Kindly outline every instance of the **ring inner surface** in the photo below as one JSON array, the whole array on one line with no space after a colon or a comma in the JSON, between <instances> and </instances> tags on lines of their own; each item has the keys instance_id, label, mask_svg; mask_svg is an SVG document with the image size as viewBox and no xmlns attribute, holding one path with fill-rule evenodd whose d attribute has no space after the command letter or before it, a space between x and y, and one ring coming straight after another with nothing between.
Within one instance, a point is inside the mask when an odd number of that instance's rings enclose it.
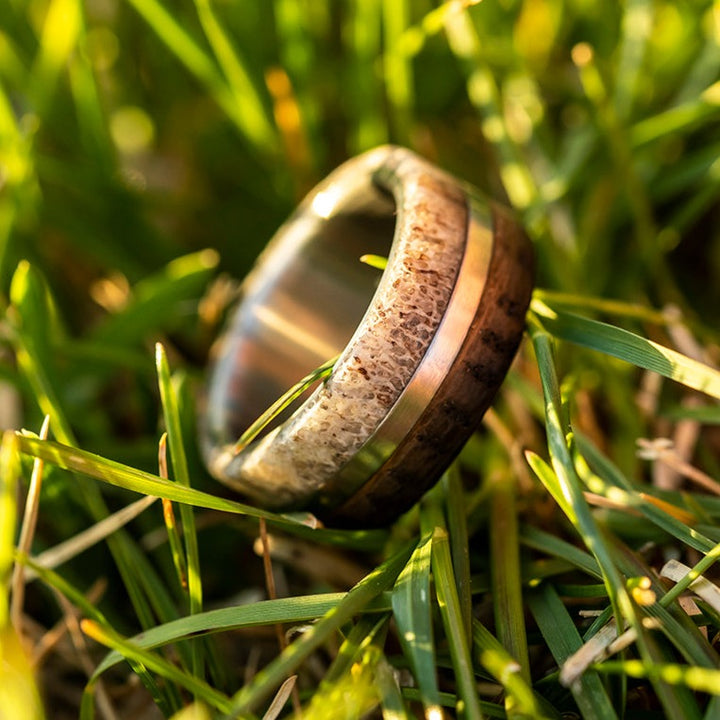
<instances>
[{"instance_id":1,"label":"ring inner surface","mask_svg":"<svg viewBox=\"0 0 720 720\"><path fill-rule=\"evenodd\" d=\"M360 175L327 185L311 196L278 232L243 285L243 296L224 338L221 353L216 360L207 398L206 431L212 444L232 444L258 416L296 382L345 348L365 313L380 280L381 272L359 261L363 254L388 255L393 240L396 207L393 195L374 184L371 175ZM286 419L289 412L273 423L273 428Z\"/></svg>"}]
</instances>

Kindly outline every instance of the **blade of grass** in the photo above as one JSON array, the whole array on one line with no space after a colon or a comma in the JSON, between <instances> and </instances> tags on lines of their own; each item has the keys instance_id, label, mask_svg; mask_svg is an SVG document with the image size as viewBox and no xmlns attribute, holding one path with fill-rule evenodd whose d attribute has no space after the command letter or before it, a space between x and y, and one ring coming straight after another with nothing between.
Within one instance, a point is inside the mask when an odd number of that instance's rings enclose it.
<instances>
[{"instance_id":1,"label":"blade of grass","mask_svg":"<svg viewBox=\"0 0 720 720\"><path fill-rule=\"evenodd\" d=\"M387 660L384 654L381 654L375 667L375 682L380 698L382 708L383 720L410 720L410 716L406 708L393 668Z\"/></svg>"},{"instance_id":2,"label":"blade of grass","mask_svg":"<svg viewBox=\"0 0 720 720\"><path fill-rule=\"evenodd\" d=\"M51 441L43 441L27 435L17 434L19 445L22 452L33 457L38 457L59 467L77 472L127 490L170 500L195 506L259 518L263 517L272 522L283 525L302 524L302 521L291 515L279 515L183 486L129 466L107 459L86 451Z\"/></svg>"},{"instance_id":3,"label":"blade of grass","mask_svg":"<svg viewBox=\"0 0 720 720\"><path fill-rule=\"evenodd\" d=\"M21 530L16 549L21 553L29 553L33 540L37 523L40 495L42 484L44 466L42 460L36 460L33 464L33 468L30 483L28 488ZM28 580L23 565L18 563L13 569L11 586L12 590L12 601L10 613L11 622L19 633L21 628L25 591L25 586ZM49 417L45 416L40 432L40 437L46 440L49 430ZM0 562L0 577L2 577L2 562Z\"/></svg>"},{"instance_id":4,"label":"blade of grass","mask_svg":"<svg viewBox=\"0 0 720 720\"><path fill-rule=\"evenodd\" d=\"M529 607L546 642L559 667L582 646L582 641L565 607L555 591L549 584L544 583L526 596ZM570 688L584 720L615 720L617 716L607 693L595 670L585 673Z\"/></svg>"},{"instance_id":5,"label":"blade of grass","mask_svg":"<svg viewBox=\"0 0 720 720\"><path fill-rule=\"evenodd\" d=\"M11 300L18 315L14 325L14 341L18 363L23 374L27 379L44 414L51 418L51 425L57 437L67 444L66 450L72 455L75 442L72 430L59 403L45 370L52 356L34 319L40 317L45 319L53 307L49 293L41 278L28 263L21 263L14 275L11 286ZM175 617L177 613L164 585L139 549L121 530L108 537L108 546L127 590L129 598L142 627L148 628L155 624L154 610L163 621ZM97 486L82 476L84 464L75 468L82 474L76 477L72 488L79 507L84 508L97 523L109 515L108 509ZM27 444L34 441L18 433L18 446L27 455ZM33 456L52 463L52 459L35 454ZM36 442L53 444L49 440Z\"/></svg>"},{"instance_id":6,"label":"blade of grass","mask_svg":"<svg viewBox=\"0 0 720 720\"><path fill-rule=\"evenodd\" d=\"M176 521L172 503L166 499L162 499L163 511L163 516L165 524L172 558L180 589L187 590L187 564L185 556L182 550L182 543L180 533ZM159 444L159 475L164 479L168 479L166 456L166 445L167 433L162 434Z\"/></svg>"},{"instance_id":7,"label":"blade of grass","mask_svg":"<svg viewBox=\"0 0 720 720\"><path fill-rule=\"evenodd\" d=\"M618 300L537 288L533 293L533 298L546 305L555 309L569 308L590 310L595 312L608 314L618 317L630 318L663 326L683 322L680 318L672 314L656 310L645 305Z\"/></svg>"},{"instance_id":8,"label":"blade of grass","mask_svg":"<svg viewBox=\"0 0 720 720\"><path fill-rule=\"evenodd\" d=\"M538 201L538 192L534 178L507 130L502 110L502 103L496 77L486 58L481 46L481 40L468 10L464 9L459 12L448 13L445 17L445 25L450 48L465 69L468 98L482 119L483 133L496 150L500 161L500 173L504 188L513 206L522 211Z\"/></svg>"},{"instance_id":9,"label":"blade of grass","mask_svg":"<svg viewBox=\"0 0 720 720\"><path fill-rule=\"evenodd\" d=\"M100 626L111 629L107 620L100 610L80 591L59 574L36 563L22 553L16 552L16 562L28 568L48 586L67 599L74 607L79 609L86 617L90 618ZM175 706L172 701L173 696L170 690L161 688L143 666L138 665L131 661L131 666L160 709L169 714ZM94 709L94 702L92 694L94 687L94 679L100 674L96 671L90 679L89 691L86 687L87 700L83 699L83 703L88 707L80 714L84 718L93 717ZM118 656L117 662L121 662L123 658Z\"/></svg>"},{"instance_id":10,"label":"blade of grass","mask_svg":"<svg viewBox=\"0 0 720 720\"><path fill-rule=\"evenodd\" d=\"M16 489L20 472L20 465L18 445L14 435L11 431L4 431L0 447L0 631L5 632L10 624L10 611L9 592L13 569L13 560L17 519Z\"/></svg>"},{"instance_id":11,"label":"blade of grass","mask_svg":"<svg viewBox=\"0 0 720 720\"><path fill-rule=\"evenodd\" d=\"M652 341L620 328L573 314L553 309L538 300L533 300L532 309L540 324L547 332L556 337L600 352L625 361L642 368L656 372L691 388L720 399L720 373L706 365Z\"/></svg>"},{"instance_id":12,"label":"blade of grass","mask_svg":"<svg viewBox=\"0 0 720 720\"><path fill-rule=\"evenodd\" d=\"M432 536L431 531L421 538L410 559L399 575L392 592L393 612L403 650L410 662L427 717L439 706L439 692L436 675L436 664L432 628L432 611L430 603L430 579Z\"/></svg>"},{"instance_id":13,"label":"blade of grass","mask_svg":"<svg viewBox=\"0 0 720 720\"><path fill-rule=\"evenodd\" d=\"M176 394L172 386L169 366L163 344L156 343L156 364L161 402L169 442L172 465L177 483L189 489L190 483ZM202 611L202 584L198 543L193 508L185 503L179 507L184 537L188 584L187 590L190 602L190 614L195 614ZM200 678L204 676L205 660L203 651L204 647L200 641L191 643L192 671L193 676Z\"/></svg>"},{"instance_id":14,"label":"blade of grass","mask_svg":"<svg viewBox=\"0 0 720 720\"><path fill-rule=\"evenodd\" d=\"M253 627L268 626L278 623L299 624L320 618L330 613L347 597L347 593L326 593L320 594L261 601L247 605L242 605L207 611L159 625L129 640L144 649L150 649L170 644L189 637ZM383 593L364 608L364 612L373 614L386 613L392 609L389 594ZM99 664L94 674L98 676L123 660L117 653L110 653Z\"/></svg>"},{"instance_id":15,"label":"blade of grass","mask_svg":"<svg viewBox=\"0 0 720 720\"><path fill-rule=\"evenodd\" d=\"M633 578L636 587L641 585L646 588L638 593L643 609L665 636L668 642L673 645L687 662L703 667L716 667L720 665L720 659L706 638L699 630L687 613L679 604L669 603L665 599L665 584L658 579L654 569L647 565L640 555L621 543L619 539L615 539L616 553L621 568L626 576Z\"/></svg>"},{"instance_id":16,"label":"blade of grass","mask_svg":"<svg viewBox=\"0 0 720 720\"><path fill-rule=\"evenodd\" d=\"M350 145L354 152L360 152L388 141L388 132L382 88L373 76L367 72L367 67L382 55L382 0L355 0L352 4L351 30L349 34L352 54L348 70L349 77L356 92L347 95L348 113L354 124Z\"/></svg>"},{"instance_id":17,"label":"blade of grass","mask_svg":"<svg viewBox=\"0 0 720 720\"><path fill-rule=\"evenodd\" d=\"M483 717L474 678L472 661L456 586L451 557L449 538L442 513L438 505L429 504L423 507L427 515L427 521L432 523L433 528L432 545L432 558L431 563L440 613L442 618L459 692L458 709L462 708L463 716L469 719Z\"/></svg>"},{"instance_id":18,"label":"blade of grass","mask_svg":"<svg viewBox=\"0 0 720 720\"><path fill-rule=\"evenodd\" d=\"M530 664L522 596L517 512L515 499L516 487L514 478L507 473L492 480L490 503L491 507L489 532L490 540L491 574L494 616L500 642L519 666L521 676L527 684L531 682ZM508 707L509 716L513 715Z\"/></svg>"},{"instance_id":19,"label":"blade of grass","mask_svg":"<svg viewBox=\"0 0 720 720\"><path fill-rule=\"evenodd\" d=\"M622 18L621 37L619 45L619 61L614 71L615 81L613 104L619 119L630 117L636 99L645 68L644 58L648 48L654 22L655 6L647 0L632 0L627 6Z\"/></svg>"},{"instance_id":20,"label":"blade of grass","mask_svg":"<svg viewBox=\"0 0 720 720\"><path fill-rule=\"evenodd\" d=\"M602 574L597 562L593 556L562 539L556 536L525 524L521 529L520 541L526 546L552 556L566 560L586 573L598 579L602 579ZM534 460L530 466L537 472ZM546 469L551 469L546 464Z\"/></svg>"},{"instance_id":21,"label":"blade of grass","mask_svg":"<svg viewBox=\"0 0 720 720\"><path fill-rule=\"evenodd\" d=\"M530 717L539 719L549 717L535 696L529 682L524 679L522 668L497 639L477 620L473 620L473 649L480 664L504 687L506 694L505 707L508 717L526 718Z\"/></svg>"},{"instance_id":22,"label":"blade of grass","mask_svg":"<svg viewBox=\"0 0 720 720\"><path fill-rule=\"evenodd\" d=\"M480 701L480 707L486 717L505 719L507 716L503 707L497 704L485 701ZM440 692L441 706L454 709L458 704L458 699L455 695L445 692ZM419 692L414 688L402 687L401 691L404 698L413 701L419 701Z\"/></svg>"},{"instance_id":23,"label":"blade of grass","mask_svg":"<svg viewBox=\"0 0 720 720\"><path fill-rule=\"evenodd\" d=\"M443 478L443 484L446 501L446 508L451 551L459 600L469 645L472 637L472 600L470 566L470 546L469 542L465 501L459 467L458 463L453 463Z\"/></svg>"},{"instance_id":24,"label":"blade of grass","mask_svg":"<svg viewBox=\"0 0 720 720\"><path fill-rule=\"evenodd\" d=\"M353 719L366 717L378 705L378 693L374 684L375 666L380 657L380 651L375 647L371 647L358 658L351 668L333 682L321 685L320 690L314 694L310 702L303 712L305 716L314 720L336 720L340 712Z\"/></svg>"},{"instance_id":25,"label":"blade of grass","mask_svg":"<svg viewBox=\"0 0 720 720\"><path fill-rule=\"evenodd\" d=\"M330 667L323 678L323 685L330 685L350 671L354 663L361 662L364 654L373 644L381 644L386 634L390 616L389 612L379 618L373 615L362 616L347 635Z\"/></svg>"},{"instance_id":26,"label":"blade of grass","mask_svg":"<svg viewBox=\"0 0 720 720\"><path fill-rule=\"evenodd\" d=\"M32 152L32 136L22 132L10 98L0 82L0 153L4 159L4 189L0 196L0 277L4 285L8 273L14 268L9 261L8 254L12 231L17 220L22 218L25 212L32 211L40 198ZM0 36L0 47L9 41L5 36ZM7 57L4 52L0 58L0 64L7 62ZM7 65L2 66L7 69Z\"/></svg>"},{"instance_id":27,"label":"blade of grass","mask_svg":"<svg viewBox=\"0 0 720 720\"><path fill-rule=\"evenodd\" d=\"M606 661L595 666L595 670L601 673L614 674L623 674L636 678L656 678L670 684L684 686L692 690L716 695L720 695L720 670L693 666L686 666L673 663L648 665L639 660L628 659L623 661Z\"/></svg>"},{"instance_id":28,"label":"blade of grass","mask_svg":"<svg viewBox=\"0 0 720 720\"><path fill-rule=\"evenodd\" d=\"M329 377L339 356L335 356L312 371L294 385L271 405L245 430L232 449L232 455L237 454L250 444L274 418L289 406L310 387L317 382Z\"/></svg>"},{"instance_id":29,"label":"blade of grass","mask_svg":"<svg viewBox=\"0 0 720 720\"><path fill-rule=\"evenodd\" d=\"M705 578L701 576L693 580L688 589L700 597L716 611L720 615L720 588L716 585ZM668 578L674 582L678 582L686 576L691 574L691 568L671 558L663 567L661 571L661 576Z\"/></svg>"},{"instance_id":30,"label":"blade of grass","mask_svg":"<svg viewBox=\"0 0 720 720\"><path fill-rule=\"evenodd\" d=\"M414 102L413 71L411 59L403 50L402 46L399 42L410 23L410 3L406 0L382 0L382 13L384 36L383 66L386 92L391 109L394 135L406 144L410 137L412 114Z\"/></svg>"},{"instance_id":31,"label":"blade of grass","mask_svg":"<svg viewBox=\"0 0 720 720\"><path fill-rule=\"evenodd\" d=\"M184 688L191 692L195 697L222 712L228 712L230 705L229 698L195 676L182 671L172 663L142 648L123 637L108 627L100 624L95 621L86 619L82 621L81 625L83 632L96 641L114 650L133 663L148 669L169 680L174 684ZM86 689L86 693L90 693L92 682Z\"/></svg>"},{"instance_id":32,"label":"blade of grass","mask_svg":"<svg viewBox=\"0 0 720 720\"><path fill-rule=\"evenodd\" d=\"M68 65L70 84L76 109L80 136L88 156L93 158L98 167L102 167L104 173L110 174L117 171L115 160L115 154L94 73L88 58L87 39L84 18L81 18L81 32L79 44L83 51L74 55Z\"/></svg>"},{"instance_id":33,"label":"blade of grass","mask_svg":"<svg viewBox=\"0 0 720 720\"><path fill-rule=\"evenodd\" d=\"M0 447L0 713L5 717L21 720L41 720L44 716L42 704L33 674L33 669L20 636L21 629L19 620L22 607L12 618L8 596L13 569L15 534L17 519L16 489L21 469L17 442L12 431L4 431Z\"/></svg>"},{"instance_id":34,"label":"blade of grass","mask_svg":"<svg viewBox=\"0 0 720 720\"><path fill-rule=\"evenodd\" d=\"M146 277L135 284L129 301L121 311L107 316L92 334L94 342L118 347L127 352L128 347L143 343L149 334L161 328L165 331L185 320L186 313L181 310L189 305L194 313L194 302L200 297L220 261L216 251L207 249L176 258L155 273Z\"/></svg>"},{"instance_id":35,"label":"blade of grass","mask_svg":"<svg viewBox=\"0 0 720 720\"><path fill-rule=\"evenodd\" d=\"M244 713L249 712L266 698L288 675L292 673L307 656L328 639L327 638L352 617L363 611L371 600L393 583L399 573L406 563L413 549L412 544L399 551L366 577L351 590L335 608L329 612L299 639L293 643L275 660L257 674L254 679L233 697L230 717L237 717Z\"/></svg>"},{"instance_id":36,"label":"blade of grass","mask_svg":"<svg viewBox=\"0 0 720 720\"><path fill-rule=\"evenodd\" d=\"M244 110L244 103L238 103L235 93L231 91L214 62L166 8L156 0L129 0L130 3L154 32L158 38L187 70L193 75L226 114L250 145L272 155L276 150L275 145L268 145L263 133L257 135L258 130L255 126L255 118L263 112L256 107L249 122Z\"/></svg>"},{"instance_id":37,"label":"blade of grass","mask_svg":"<svg viewBox=\"0 0 720 720\"><path fill-rule=\"evenodd\" d=\"M624 579L616 564L612 547L607 542L598 527L582 492L581 483L576 473L568 444L571 434L570 428L562 418L562 402L550 344L550 337L535 321L531 321L530 330L546 403L546 426L550 451L556 483L555 487L562 507L581 535L584 543L596 558L599 564L618 626L624 628L627 621L635 632L637 646L644 661L648 663L662 661L662 655L652 637L646 632L635 606L626 588ZM653 677L651 681L666 712L673 717L698 717L698 711L689 695Z\"/></svg>"},{"instance_id":38,"label":"blade of grass","mask_svg":"<svg viewBox=\"0 0 720 720\"><path fill-rule=\"evenodd\" d=\"M639 493L635 490L627 491L607 482L602 478L592 472L581 455L576 455L576 467L579 476L592 492L605 496L609 495L624 508L637 510L650 520L654 524L685 544L703 553L708 552L715 544L701 533L687 525L669 513L660 506L648 501L647 493ZM589 441L585 438L582 445L586 449L590 447ZM600 453L596 451L593 458L597 461ZM608 466L610 460L604 459L604 468ZM613 473L616 478L618 473Z\"/></svg>"},{"instance_id":39,"label":"blade of grass","mask_svg":"<svg viewBox=\"0 0 720 720\"><path fill-rule=\"evenodd\" d=\"M710 85L699 97L656 113L636 123L632 128L630 138L634 148L653 142L661 138L680 131L689 129L702 123L710 122L720 114L720 107L717 103L712 101L712 90L714 86Z\"/></svg>"},{"instance_id":40,"label":"blade of grass","mask_svg":"<svg viewBox=\"0 0 720 720\"><path fill-rule=\"evenodd\" d=\"M251 79L246 64L241 58L224 28L214 12L209 0L195 0L195 7L206 37L214 53L217 62L224 74L235 104L242 111L237 113L237 120L242 122L242 129L254 146L268 152L274 151L277 147L278 141L275 127L258 91Z\"/></svg>"},{"instance_id":41,"label":"blade of grass","mask_svg":"<svg viewBox=\"0 0 720 720\"><path fill-rule=\"evenodd\" d=\"M53 0L48 7L39 41L39 50L34 62L30 76L32 80L31 93L34 99L35 111L43 118L53 95L59 77L76 46L81 26L82 5L78 0Z\"/></svg>"}]
</instances>

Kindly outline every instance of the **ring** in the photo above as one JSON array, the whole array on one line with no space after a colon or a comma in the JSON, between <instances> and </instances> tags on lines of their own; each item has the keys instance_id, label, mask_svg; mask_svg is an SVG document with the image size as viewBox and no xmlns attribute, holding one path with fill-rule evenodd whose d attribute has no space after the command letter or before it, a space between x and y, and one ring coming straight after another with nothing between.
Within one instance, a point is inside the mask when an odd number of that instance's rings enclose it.
<instances>
[{"instance_id":1,"label":"ring","mask_svg":"<svg viewBox=\"0 0 720 720\"><path fill-rule=\"evenodd\" d=\"M507 210L403 147L383 146L344 163L315 188L273 238L242 285L241 299L223 336L214 349L201 430L203 451L210 473L266 509L309 509L329 525L352 527L383 526L409 508L441 476L478 425L507 372L521 339L533 284L534 264L532 248L523 230ZM238 453L234 443L262 412L298 380L338 355L327 379L300 399L299 407L282 415L267 431ZM388 257L384 272L358 261L363 254Z\"/></svg>"}]
</instances>

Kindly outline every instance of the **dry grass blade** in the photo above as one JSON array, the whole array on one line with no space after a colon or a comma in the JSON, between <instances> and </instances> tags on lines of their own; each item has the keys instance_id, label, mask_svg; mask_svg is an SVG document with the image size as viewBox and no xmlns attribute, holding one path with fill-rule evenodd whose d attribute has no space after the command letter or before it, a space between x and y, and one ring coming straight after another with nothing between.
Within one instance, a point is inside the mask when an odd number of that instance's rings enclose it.
<instances>
[{"instance_id":1,"label":"dry grass blade","mask_svg":"<svg viewBox=\"0 0 720 720\"><path fill-rule=\"evenodd\" d=\"M75 557L84 551L102 541L137 517L157 501L158 497L146 496L112 514L84 531L36 556L33 560L38 566L50 569L55 568ZM30 568L26 572L26 580L30 581L37 577L37 572Z\"/></svg>"},{"instance_id":2,"label":"dry grass blade","mask_svg":"<svg viewBox=\"0 0 720 720\"><path fill-rule=\"evenodd\" d=\"M688 589L700 597L720 614L720 588L715 584L700 575L689 584ZM675 582L679 582L694 575L693 569L674 559L667 562L663 567L660 574L665 577Z\"/></svg>"},{"instance_id":3,"label":"dry grass blade","mask_svg":"<svg viewBox=\"0 0 720 720\"><path fill-rule=\"evenodd\" d=\"M20 553L29 554L31 547L37 521L44 463L41 459L36 458L34 462L30 485L28 490L20 536L17 547ZM10 614L11 622L17 633L22 636L22 616L26 575L25 566L19 562L14 565L11 586L12 596ZM46 415L39 434L40 439L48 439L50 417Z\"/></svg>"},{"instance_id":4,"label":"dry grass blade","mask_svg":"<svg viewBox=\"0 0 720 720\"><path fill-rule=\"evenodd\" d=\"M263 716L262 720L277 720L291 694L296 690L297 675L292 675L281 685L279 689L265 714Z\"/></svg>"}]
</instances>

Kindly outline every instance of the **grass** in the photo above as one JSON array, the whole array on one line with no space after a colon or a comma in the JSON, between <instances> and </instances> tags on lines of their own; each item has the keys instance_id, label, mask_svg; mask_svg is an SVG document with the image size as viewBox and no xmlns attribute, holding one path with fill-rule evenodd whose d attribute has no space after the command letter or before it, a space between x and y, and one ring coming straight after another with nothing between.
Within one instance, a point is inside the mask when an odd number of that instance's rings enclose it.
<instances>
[{"instance_id":1,"label":"grass","mask_svg":"<svg viewBox=\"0 0 720 720\"><path fill-rule=\"evenodd\" d=\"M720 15L715 2L555 0L337 0L250 0L240 3L150 1L8 0L0 14L0 308L0 718L244 717L382 718L717 718L720 714L720 610L716 562L720 556L720 332L720 164ZM387 141L403 143L512 206L534 242L539 266L527 337L492 411L437 487L390 528L370 531L319 528L307 513L276 514L246 505L210 479L197 454L197 398L209 352L242 278L267 240L307 190L346 157ZM278 597L267 590L264 563L269 559ZM267 525L266 556L257 538L261 521ZM259 432L282 401L248 431ZM382 257L364 259L382 270Z\"/></svg>"}]
</instances>

